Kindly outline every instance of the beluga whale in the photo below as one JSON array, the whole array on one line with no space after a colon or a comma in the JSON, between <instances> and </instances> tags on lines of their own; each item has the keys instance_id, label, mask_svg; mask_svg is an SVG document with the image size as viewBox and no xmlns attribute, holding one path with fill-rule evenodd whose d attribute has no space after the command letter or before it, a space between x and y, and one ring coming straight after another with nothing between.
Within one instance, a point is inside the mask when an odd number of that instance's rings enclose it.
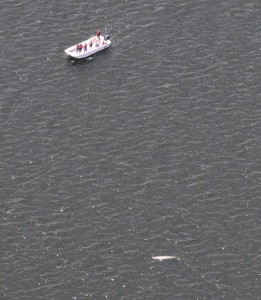
<instances>
[{"instance_id":1,"label":"beluga whale","mask_svg":"<svg viewBox=\"0 0 261 300\"><path fill-rule=\"evenodd\" d=\"M173 259L180 260L180 258L176 256L153 256L152 259L160 261L169 260Z\"/></svg>"}]
</instances>

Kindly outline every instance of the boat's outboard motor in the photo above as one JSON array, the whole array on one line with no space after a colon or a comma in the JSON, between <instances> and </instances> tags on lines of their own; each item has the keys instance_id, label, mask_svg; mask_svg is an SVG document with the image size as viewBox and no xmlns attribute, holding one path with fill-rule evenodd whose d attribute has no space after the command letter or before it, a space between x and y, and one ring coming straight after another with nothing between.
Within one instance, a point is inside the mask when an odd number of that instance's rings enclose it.
<instances>
[{"instance_id":1,"label":"boat's outboard motor","mask_svg":"<svg viewBox=\"0 0 261 300\"><path fill-rule=\"evenodd\" d=\"M105 42L106 41L110 39L110 35L105 35L104 40L105 38Z\"/></svg>"}]
</instances>

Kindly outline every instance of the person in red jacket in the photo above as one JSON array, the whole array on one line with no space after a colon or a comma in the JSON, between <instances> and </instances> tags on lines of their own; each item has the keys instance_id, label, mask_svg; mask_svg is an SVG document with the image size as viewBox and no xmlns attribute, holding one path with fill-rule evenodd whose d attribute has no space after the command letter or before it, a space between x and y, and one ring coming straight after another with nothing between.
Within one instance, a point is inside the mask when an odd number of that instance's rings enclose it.
<instances>
[{"instance_id":1,"label":"person in red jacket","mask_svg":"<svg viewBox=\"0 0 261 300\"><path fill-rule=\"evenodd\" d=\"M100 39L101 31L99 30L96 31L96 36L98 39L98 43L100 43Z\"/></svg>"}]
</instances>

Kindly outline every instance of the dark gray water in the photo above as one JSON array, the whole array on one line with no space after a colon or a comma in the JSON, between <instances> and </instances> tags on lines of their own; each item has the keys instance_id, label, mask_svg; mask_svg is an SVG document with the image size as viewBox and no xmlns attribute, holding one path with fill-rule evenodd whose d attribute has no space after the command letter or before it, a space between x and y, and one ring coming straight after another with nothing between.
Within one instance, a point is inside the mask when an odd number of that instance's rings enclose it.
<instances>
[{"instance_id":1,"label":"dark gray water","mask_svg":"<svg viewBox=\"0 0 261 300\"><path fill-rule=\"evenodd\" d=\"M260 202L261 156L260 56L261 52L261 6L259 0L199 0L141 0L60 1L56 0L0 0L1 31L0 162L0 192L1 198L0 221L0 299L168 299L261 299L261 206ZM112 48L90 60L78 62L68 61L63 54L64 49L94 33L98 28L112 36ZM164 261L152 260L152 256L169 255L177 258Z\"/></svg>"}]
</instances>

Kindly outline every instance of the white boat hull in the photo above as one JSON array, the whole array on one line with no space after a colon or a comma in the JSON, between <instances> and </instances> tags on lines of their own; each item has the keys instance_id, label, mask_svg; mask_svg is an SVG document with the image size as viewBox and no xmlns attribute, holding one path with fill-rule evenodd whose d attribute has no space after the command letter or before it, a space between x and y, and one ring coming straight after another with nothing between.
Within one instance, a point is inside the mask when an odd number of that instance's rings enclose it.
<instances>
[{"instance_id":1,"label":"white boat hull","mask_svg":"<svg viewBox=\"0 0 261 300\"><path fill-rule=\"evenodd\" d=\"M65 50L65 54L69 57L76 59L81 59L90 57L97 53L98 53L110 47L111 43L110 39L105 40L104 36L100 36L99 40L97 37L92 37L78 44L84 45L87 44L87 49L82 48L81 50L77 49L77 44L74 45L70 47Z\"/></svg>"}]
</instances>

